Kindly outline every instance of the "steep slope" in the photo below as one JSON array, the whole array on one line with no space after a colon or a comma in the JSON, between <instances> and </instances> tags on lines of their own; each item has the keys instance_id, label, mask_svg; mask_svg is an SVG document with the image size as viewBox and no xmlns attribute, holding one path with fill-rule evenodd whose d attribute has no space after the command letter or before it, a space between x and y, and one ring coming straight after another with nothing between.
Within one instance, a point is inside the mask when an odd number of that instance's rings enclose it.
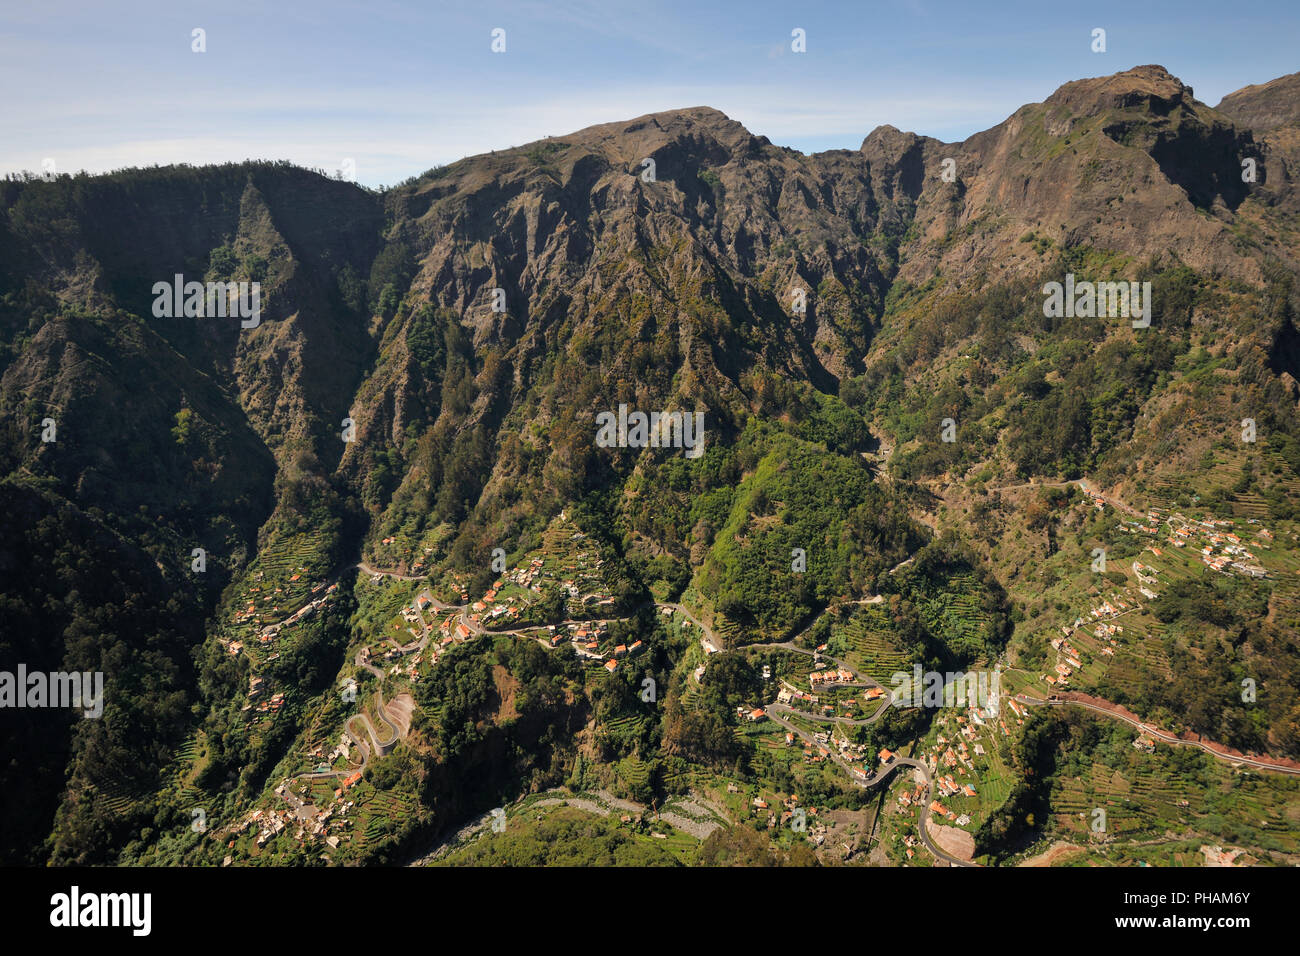
<instances>
[{"instance_id":1,"label":"steep slope","mask_svg":"<svg viewBox=\"0 0 1300 956\"><path fill-rule=\"evenodd\" d=\"M1300 125L1300 73L1293 73L1262 84L1248 86L1225 96L1215 108L1219 112L1229 117L1235 124L1249 129L1258 135L1270 133L1282 127Z\"/></svg>"},{"instance_id":2,"label":"steep slope","mask_svg":"<svg viewBox=\"0 0 1300 956\"><path fill-rule=\"evenodd\" d=\"M1193 97L1191 90L1159 66L1144 66L1111 76L1068 83L1042 103L1026 105L1001 124L955 145L903 136L888 126L870 134L861 150L899 167L910 162L918 201L913 242L906 244L900 278L915 284L937 273L954 286L981 274L1004 277L1036 269L1035 257L1019 241L1030 233L1058 246L1093 246L1144 259L1157 251L1172 253L1194 270L1216 270L1258 282L1258 265L1229 240L1229 225L1247 190L1240 177L1241 159L1260 154L1249 133L1237 130ZM943 160L952 160L950 182L943 181Z\"/></svg>"},{"instance_id":3,"label":"steep slope","mask_svg":"<svg viewBox=\"0 0 1300 956\"><path fill-rule=\"evenodd\" d=\"M157 706L142 702L149 752L133 752L131 799L93 802L76 795L122 759L83 743L67 758L68 723L26 726L9 774L43 780L33 813L60 822L50 847L39 832L5 849L13 858L110 861L133 839L131 854L201 852L143 832L155 818L183 824L192 789L233 812L255 803L341 713L331 689L385 615L354 598L348 570L358 559L481 596L496 579L495 548L515 561L538 552L563 512L599 545L606 589L630 640L656 633L648 600L690 600L733 651L800 635L834 605L888 593L895 629L931 663L1033 659L1056 622L1037 575L1060 550L1053 525L1015 546L1025 515L998 488L1087 477L1140 500L1186 475L1221 477L1223 460L1248 462L1250 477L1220 505L1251 499L1291 548L1300 450L1291 77L1232 95L1213 111L1159 66L1074 83L955 145L881 126L855 150L805 155L776 146L706 106L655 114L450 164L379 195L280 164L160 169L0 184L0 401L7 415L0 464L17 516L3 560L49 538L49 509L123 568L147 555L157 572L111 582L48 619L48 650L133 589L141 618L101 626L111 680L132 688L155 663L135 650L156 641L176 675ZM737 692L692 692L680 637L661 646L674 720L614 754L639 788L659 788L697 728L707 728L706 760L733 765ZM1282 657L1298 605L1281 587L1266 597L1267 619L1252 629L1235 620L1174 657L1186 675L1219 658L1248 669ZM200 281L260 281L261 320L154 317L152 286L179 274ZM409 798L464 815L481 808L453 798L446 707L421 694L415 739L396 746L405 773L438 782ZM1294 753L1292 671L1269 669L1266 717L1198 706L1195 729ZM1044 312L1044 282L1150 281L1151 324ZM704 414L703 451L598 444L597 415L620 408ZM534 782L570 772L590 678L567 665L550 675L536 719L556 735ZM205 741L176 791L149 793L182 730ZM62 555L40 567L80 593L97 572ZM330 593L345 594L275 644L266 631ZM18 578L11 597L31 617L47 599L39 579ZM252 709L254 678L285 696L275 715ZM504 709L464 707L474 737ZM109 743L123 748L138 725L105 724ZM1259 444L1241 449L1242 420L1258 424ZM196 547L208 552L211 572L187 571ZM58 422L58 441L41 441L45 417ZM1255 183L1241 178L1247 159L1262 170ZM592 711L613 713L602 690ZM471 660L465 682L484 683Z\"/></svg>"},{"instance_id":4,"label":"steep slope","mask_svg":"<svg viewBox=\"0 0 1300 956\"><path fill-rule=\"evenodd\" d=\"M1269 226L1281 232L1287 239L1286 250L1281 253L1294 263L1297 236L1293 217L1300 208L1300 74L1291 74L1260 85L1250 86L1224 97L1216 109L1239 126L1250 129L1262 144L1264 161L1257 175L1271 206L1282 214L1269 219Z\"/></svg>"}]
</instances>

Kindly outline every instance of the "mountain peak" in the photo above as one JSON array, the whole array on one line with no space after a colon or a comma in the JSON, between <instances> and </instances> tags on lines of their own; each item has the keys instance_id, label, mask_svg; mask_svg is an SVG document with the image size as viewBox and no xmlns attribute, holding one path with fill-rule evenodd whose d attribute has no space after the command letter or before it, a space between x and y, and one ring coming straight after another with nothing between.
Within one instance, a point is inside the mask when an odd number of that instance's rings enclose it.
<instances>
[{"instance_id":1,"label":"mountain peak","mask_svg":"<svg viewBox=\"0 0 1300 956\"><path fill-rule=\"evenodd\" d=\"M1269 132L1280 127L1300 125L1300 72L1280 77L1262 84L1250 85L1225 96L1215 109L1227 116L1237 125L1246 127L1257 133Z\"/></svg>"},{"instance_id":2,"label":"mountain peak","mask_svg":"<svg viewBox=\"0 0 1300 956\"><path fill-rule=\"evenodd\" d=\"M635 162L671 144L688 142L705 151L716 162L725 162L725 155L746 154L770 142L764 137L755 137L748 129L719 110L706 106L695 106L647 114L628 120L617 121L588 127L563 137L566 143L582 146L624 162Z\"/></svg>"},{"instance_id":3,"label":"mountain peak","mask_svg":"<svg viewBox=\"0 0 1300 956\"><path fill-rule=\"evenodd\" d=\"M1112 110L1142 108L1163 114L1194 99L1193 89L1183 83L1160 65L1144 65L1110 75L1069 82L1058 88L1045 102L1052 106L1064 106L1078 114L1096 114Z\"/></svg>"}]
</instances>

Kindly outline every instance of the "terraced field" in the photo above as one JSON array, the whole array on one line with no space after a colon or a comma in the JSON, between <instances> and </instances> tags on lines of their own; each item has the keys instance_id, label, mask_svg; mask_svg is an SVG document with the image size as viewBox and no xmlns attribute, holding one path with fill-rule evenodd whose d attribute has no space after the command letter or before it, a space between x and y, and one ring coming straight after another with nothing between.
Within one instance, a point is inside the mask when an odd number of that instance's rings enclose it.
<instances>
[{"instance_id":1,"label":"terraced field","mask_svg":"<svg viewBox=\"0 0 1300 956\"><path fill-rule=\"evenodd\" d=\"M395 827L402 818L411 814L416 810L418 802L414 795L403 792L377 791L372 790L356 798L357 806L360 816L356 825L358 834L355 841L357 846L364 846L367 842L375 840L384 835L386 827Z\"/></svg>"},{"instance_id":2,"label":"terraced field","mask_svg":"<svg viewBox=\"0 0 1300 956\"><path fill-rule=\"evenodd\" d=\"M1164 625L1147 614L1130 614L1121 619L1124 632L1113 657L1100 673L1095 674L1086 670L1092 684L1111 683L1135 695L1153 673L1167 679L1173 675L1163 644ZM1076 686L1085 687L1084 682L1076 680Z\"/></svg>"},{"instance_id":3,"label":"terraced field","mask_svg":"<svg viewBox=\"0 0 1300 956\"><path fill-rule=\"evenodd\" d=\"M606 721L603 726L612 736L618 739L631 739L639 735L648 718L642 715L628 714Z\"/></svg>"},{"instance_id":4,"label":"terraced field","mask_svg":"<svg viewBox=\"0 0 1300 956\"><path fill-rule=\"evenodd\" d=\"M644 791L650 783L651 766L637 757L629 757L618 761L615 767L615 774L634 792Z\"/></svg>"},{"instance_id":5,"label":"terraced field","mask_svg":"<svg viewBox=\"0 0 1300 956\"><path fill-rule=\"evenodd\" d=\"M827 649L833 653L837 650L859 671L885 686L890 686L890 675L898 671L910 671L913 663L909 655L895 644L891 636L891 624L888 611L878 605L866 605L855 608L846 623L833 622L831 638Z\"/></svg>"},{"instance_id":6,"label":"terraced field","mask_svg":"<svg viewBox=\"0 0 1300 956\"><path fill-rule=\"evenodd\" d=\"M977 647L982 644L989 618L980 606L976 595L980 593L980 586L972 574L960 574L950 578L945 589L932 596L921 597L916 601L921 615L932 632L942 636L951 645L963 645Z\"/></svg>"},{"instance_id":7,"label":"terraced field","mask_svg":"<svg viewBox=\"0 0 1300 956\"><path fill-rule=\"evenodd\" d=\"M1115 769L1098 762L1082 773L1059 776L1050 798L1057 834L1075 842L1108 843L1134 841L1165 843L1196 835L1192 844L1234 842L1287 854L1300 851L1300 782L1238 770L1204 757L1181 755L1177 759L1163 746L1154 755L1136 754ZM1105 809L1105 833L1092 832L1093 810Z\"/></svg>"}]
</instances>

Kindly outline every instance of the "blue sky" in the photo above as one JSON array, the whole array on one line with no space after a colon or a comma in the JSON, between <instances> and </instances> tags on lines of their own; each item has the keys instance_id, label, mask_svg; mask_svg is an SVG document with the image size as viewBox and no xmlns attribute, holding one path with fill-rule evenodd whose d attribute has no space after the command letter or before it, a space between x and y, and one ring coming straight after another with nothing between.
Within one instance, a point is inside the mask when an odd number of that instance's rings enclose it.
<instances>
[{"instance_id":1,"label":"blue sky","mask_svg":"<svg viewBox=\"0 0 1300 956\"><path fill-rule=\"evenodd\" d=\"M138 165L274 158L332 171L349 158L362 184L391 184L444 162L649 112L696 105L713 106L778 144L806 151L858 147L871 128L886 123L951 141L996 124L1024 103L1042 100L1064 81L1161 63L1213 106L1227 92L1300 69L1300 5L1291 0L1059 4L1046 0L989 4L924 0L844 3L768 2L468 2L189 2L39 0L20 9L10 0L0 18L0 173L35 168L51 157L60 173ZM1091 30L1107 30L1107 53L1091 52ZM791 52L791 30L806 30L807 53ZM191 30L206 30L206 53L191 52ZM491 53L491 30L506 30L506 52Z\"/></svg>"}]
</instances>

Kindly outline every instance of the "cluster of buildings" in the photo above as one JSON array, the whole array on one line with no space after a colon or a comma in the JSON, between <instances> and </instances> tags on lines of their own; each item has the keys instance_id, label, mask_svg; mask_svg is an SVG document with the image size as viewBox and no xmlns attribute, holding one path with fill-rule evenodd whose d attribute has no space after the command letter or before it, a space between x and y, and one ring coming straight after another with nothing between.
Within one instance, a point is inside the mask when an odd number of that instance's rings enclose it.
<instances>
[{"instance_id":1,"label":"cluster of buildings","mask_svg":"<svg viewBox=\"0 0 1300 956\"><path fill-rule=\"evenodd\" d=\"M550 625L545 628L545 643L552 647L558 647L568 640L579 658L601 662L603 667L611 673L616 672L625 659L636 656L646 648L645 643L639 639L633 642L608 646L609 620L593 620L585 622L571 622L560 626ZM602 651L602 645L607 649Z\"/></svg>"},{"instance_id":2,"label":"cluster of buildings","mask_svg":"<svg viewBox=\"0 0 1300 956\"><path fill-rule=\"evenodd\" d=\"M289 626L313 614L324 602L325 596L337 590L337 583L328 587L323 580L310 589L310 594L315 596L286 619L266 623L267 615L279 615L281 601L294 599L293 595L302 593L301 589L292 587L298 583L306 572L306 568L299 568L288 579L289 589L277 586L268 590L260 583L251 583L246 592L248 604L234 612L232 622L237 628L245 625L259 629L258 638L264 644L275 638L282 627ZM254 577L254 582L261 582L264 578L266 571L258 571ZM224 645L229 649L231 641Z\"/></svg>"},{"instance_id":3,"label":"cluster of buildings","mask_svg":"<svg viewBox=\"0 0 1300 956\"><path fill-rule=\"evenodd\" d=\"M524 600L522 594L500 594L506 584L506 579L499 579L489 589L480 600L474 602L470 605L469 616L474 623L485 625L490 622L498 628L507 627L517 621L530 602Z\"/></svg>"},{"instance_id":4,"label":"cluster of buildings","mask_svg":"<svg viewBox=\"0 0 1300 956\"><path fill-rule=\"evenodd\" d=\"M1275 536L1255 519L1249 519L1247 524L1256 525L1255 544L1248 546L1234 529L1234 522L1226 519L1191 519L1179 513L1165 515L1153 509L1142 520L1127 520L1120 526L1130 533L1160 536L1165 528L1165 541L1173 547L1197 552L1202 562L1211 569L1225 574L1236 573L1253 578L1265 578L1269 574L1258 562L1254 548L1269 548ZM1082 666L1082 654L1067 640L1077 632L1089 634L1103 644L1096 653L1113 658L1124 628L1114 620L1128 611L1139 608L1118 596L1102 602L1088 612L1090 622L1078 617L1072 625L1062 625L1061 630L1065 639L1058 638L1050 641L1058 656L1052 672L1043 678L1051 688L1068 687L1071 678ZM1138 591L1146 601L1158 599L1159 569L1135 559L1131 567L1138 580ZM1153 544L1148 548L1156 558L1164 556L1161 548Z\"/></svg>"},{"instance_id":5,"label":"cluster of buildings","mask_svg":"<svg viewBox=\"0 0 1300 956\"><path fill-rule=\"evenodd\" d=\"M466 620L462 619L462 615L453 612L446 615L437 626L440 633L439 645L444 648L454 643L463 643L469 640L474 634ZM475 614L464 615L471 620L475 620Z\"/></svg>"},{"instance_id":6,"label":"cluster of buildings","mask_svg":"<svg viewBox=\"0 0 1300 956\"><path fill-rule=\"evenodd\" d=\"M1206 536L1208 542L1200 550L1201 560L1212 569L1227 574L1226 568L1248 577L1257 578L1267 577L1267 571L1258 564L1255 555L1241 544L1237 535L1233 533L1219 534L1212 533Z\"/></svg>"},{"instance_id":7,"label":"cluster of buildings","mask_svg":"<svg viewBox=\"0 0 1300 956\"><path fill-rule=\"evenodd\" d=\"M615 673L626 658L639 654L645 647L644 642L639 639L629 645L621 644L614 646L611 652L611 656L603 660L603 667L610 673ZM579 627L579 632L573 641L575 649L581 656L589 657L593 656L597 659L602 659L599 649L601 642L600 637L594 636L584 644L580 645L583 640L581 633L584 628ZM606 629L606 622L597 622L602 638Z\"/></svg>"},{"instance_id":8,"label":"cluster of buildings","mask_svg":"<svg viewBox=\"0 0 1300 956\"><path fill-rule=\"evenodd\" d=\"M1081 489L1087 498L1089 498L1097 510L1104 510L1106 503L1105 497L1101 494L1083 485Z\"/></svg>"},{"instance_id":9,"label":"cluster of buildings","mask_svg":"<svg viewBox=\"0 0 1300 956\"><path fill-rule=\"evenodd\" d=\"M252 830L256 830L255 846L261 848L282 833L288 833L295 842L319 841L334 849L352 833L355 802L342 797L361 780L362 772L358 769L346 774L334 792L336 803L323 809L307 802L296 792L292 780L285 780L275 790L275 794L285 801L286 806L253 810L222 832L228 837L227 849L233 849L238 837ZM350 752L350 742L344 734L339 743L327 755L320 745L310 753L323 761L317 769L322 772L337 757L347 758ZM299 786L303 794L307 792L304 784ZM232 858L227 857L225 866Z\"/></svg>"},{"instance_id":10,"label":"cluster of buildings","mask_svg":"<svg viewBox=\"0 0 1300 956\"><path fill-rule=\"evenodd\" d=\"M816 732L813 736L816 743L816 747L806 743L803 749L803 755L806 762L818 763L831 758L831 748L835 748L835 756L846 765L855 776L864 779L868 776L866 770L868 754L866 745L852 743L844 736L836 736L832 731ZM788 743L794 742L789 738Z\"/></svg>"},{"instance_id":11,"label":"cluster of buildings","mask_svg":"<svg viewBox=\"0 0 1300 956\"><path fill-rule=\"evenodd\" d=\"M255 843L260 849L272 838L292 826L296 818L294 812L287 808L260 808L254 810L229 828L230 839L227 844L227 848L233 848L236 838L255 827L258 832Z\"/></svg>"},{"instance_id":12,"label":"cluster of buildings","mask_svg":"<svg viewBox=\"0 0 1300 956\"><path fill-rule=\"evenodd\" d=\"M860 708L869 703L888 697L888 691L880 687L866 688L860 695L850 698L843 698L831 703L821 703L821 697L798 689L782 681L782 685L777 695L777 703L794 708L801 704L819 709L822 716L839 716L852 719L860 714ZM827 681L823 684L840 683Z\"/></svg>"},{"instance_id":13,"label":"cluster of buildings","mask_svg":"<svg viewBox=\"0 0 1300 956\"><path fill-rule=\"evenodd\" d=\"M327 585L321 581L310 590L312 594L317 595L284 620L262 628L258 635L259 644L265 646L278 637L283 629L308 618L333 597L338 587L337 583ZM277 714L284 706L285 692L279 692L266 696L268 688L266 677L256 674L250 674L247 701L240 710L262 714ZM245 643L239 640L221 641L226 652L237 658L244 651ZM278 660L279 652L273 652L261 659L268 663ZM300 571L290 579L296 581L300 576Z\"/></svg>"},{"instance_id":14,"label":"cluster of buildings","mask_svg":"<svg viewBox=\"0 0 1300 956\"><path fill-rule=\"evenodd\" d=\"M829 748L830 738L829 733L819 732L813 736L817 742L816 748L805 741L802 748L802 754L805 762L812 764L821 763L830 758L830 752ZM785 741L788 746L794 746L797 737L788 731L785 735Z\"/></svg>"},{"instance_id":15,"label":"cluster of buildings","mask_svg":"<svg viewBox=\"0 0 1300 956\"><path fill-rule=\"evenodd\" d=\"M970 797L978 796L974 786L969 783L958 784L950 773L941 777L936 778L935 785L941 796L947 797L958 795Z\"/></svg>"},{"instance_id":16,"label":"cluster of buildings","mask_svg":"<svg viewBox=\"0 0 1300 956\"><path fill-rule=\"evenodd\" d=\"M532 560L526 567L522 565L509 573L508 578L521 587L540 592L540 588L533 588L534 582L541 573L544 566L544 560L541 556Z\"/></svg>"},{"instance_id":17,"label":"cluster of buildings","mask_svg":"<svg viewBox=\"0 0 1300 956\"><path fill-rule=\"evenodd\" d=\"M424 653L416 653L409 660L394 667L389 673L405 677L413 684L419 683L420 678L419 669L424 660ZM430 664L436 663L438 656L436 649L430 652Z\"/></svg>"},{"instance_id":18,"label":"cluster of buildings","mask_svg":"<svg viewBox=\"0 0 1300 956\"><path fill-rule=\"evenodd\" d=\"M469 601L468 589L471 579L469 573L458 571L448 571L443 579L443 584L446 588L451 601L455 602L458 597L460 605L466 605Z\"/></svg>"},{"instance_id":19,"label":"cluster of buildings","mask_svg":"<svg viewBox=\"0 0 1300 956\"><path fill-rule=\"evenodd\" d=\"M248 701L241 709L246 712L255 709L259 713L277 713L284 706L285 692L276 692L266 699L257 700L264 697L267 686L266 678L258 675L250 675L250 680L248 694Z\"/></svg>"},{"instance_id":20,"label":"cluster of buildings","mask_svg":"<svg viewBox=\"0 0 1300 956\"><path fill-rule=\"evenodd\" d=\"M584 595L594 600L597 606L608 606L614 603L613 597L604 593L601 572L605 562L597 552L587 549L585 532L569 529L573 527L562 513L560 522L548 536L548 550L564 548L567 553L548 561L545 556L539 556L507 573L504 579L494 586L494 590L507 581L541 596L557 585L574 599Z\"/></svg>"},{"instance_id":21,"label":"cluster of buildings","mask_svg":"<svg viewBox=\"0 0 1300 956\"><path fill-rule=\"evenodd\" d=\"M1009 720L1023 727L1026 715L1025 707L1008 697L994 714L984 707L967 707L964 713L946 713L937 718L938 728L934 742L918 756L929 768L935 791L932 795L924 780L915 780L898 794L897 803L901 809L927 807L932 817L944 820L959 827L966 827L972 823L971 815L961 805L960 801L979 798L977 760L988 757L986 746L991 746L999 731L1003 737L1010 737ZM912 859L919 844L915 836L908 834L901 837L907 858ZM887 766L896 756L884 749L879 755L882 766Z\"/></svg>"},{"instance_id":22,"label":"cluster of buildings","mask_svg":"<svg viewBox=\"0 0 1300 956\"><path fill-rule=\"evenodd\" d=\"M255 828L258 832L254 842L258 848L262 848L275 837L286 832L299 844L309 841L320 841L336 849L352 830L353 822L349 815L356 809L352 801L340 802L322 810L295 800L287 781L276 788L276 794L289 801L289 806L274 808L260 808L252 811L229 829L228 849L232 849L238 836ZM355 776L359 779L359 770Z\"/></svg>"},{"instance_id":23,"label":"cluster of buildings","mask_svg":"<svg viewBox=\"0 0 1300 956\"><path fill-rule=\"evenodd\" d=\"M969 814L945 805L941 800L958 800L978 797L976 760L987 756L986 746L999 729L1004 738L1010 736L1007 719L1023 726L1025 715L1024 707L1008 698L1006 709L999 708L997 715L982 707L967 707L965 713L945 713L938 718L938 730L934 743L919 756L928 768L934 781L935 793L929 807L931 814L963 827L972 822ZM903 809L924 805L930 795L924 782L917 782L899 794L897 803ZM878 756L883 767L887 766L896 755L883 749ZM909 850L917 845L908 838L904 838L904 844Z\"/></svg>"},{"instance_id":24,"label":"cluster of buildings","mask_svg":"<svg viewBox=\"0 0 1300 956\"><path fill-rule=\"evenodd\" d=\"M956 735L950 739L946 734L941 732L937 735L934 756L928 761L933 771L937 771L937 765L941 764L948 769L955 769L958 775L965 776L968 772L974 774L973 757L983 756L985 752L981 743L977 742L980 735L980 728L989 726L988 722L991 718L983 708L970 708L967 715L954 715L957 726ZM945 718L940 722L946 727L947 722ZM1005 722L999 719L1006 733Z\"/></svg>"},{"instance_id":25,"label":"cluster of buildings","mask_svg":"<svg viewBox=\"0 0 1300 956\"><path fill-rule=\"evenodd\" d=\"M529 606L558 586L572 601L581 598L599 608L612 606L615 602L611 595L604 593L600 572L605 560L576 542L585 541L585 533L578 531L567 533L562 527L549 534L549 547L565 547L568 553L562 556L537 556L507 572L493 583L482 599L470 605L470 617L475 624L491 622L498 631L520 622ZM461 592L462 601L469 601L463 586Z\"/></svg>"},{"instance_id":26,"label":"cluster of buildings","mask_svg":"<svg viewBox=\"0 0 1300 956\"><path fill-rule=\"evenodd\" d=\"M815 705L820 701L819 697L794 688L782 681L782 686L777 695L777 702L786 706L791 706L796 702L803 702Z\"/></svg>"},{"instance_id":27,"label":"cluster of buildings","mask_svg":"<svg viewBox=\"0 0 1300 956\"><path fill-rule=\"evenodd\" d=\"M1054 673L1044 676L1045 682L1052 688L1059 689L1068 686L1071 678L1083 665L1083 655L1069 639L1077 633L1089 634L1104 644L1098 652L1104 656L1112 656L1125 627L1113 622L1116 618L1136 608L1118 597L1112 600L1104 600L1088 611L1092 623L1078 616L1072 624L1061 626L1062 637L1051 639L1050 643L1057 656ZM1154 569L1134 563L1136 567L1142 567L1141 578L1155 584ZM1144 594L1155 597L1155 593L1143 588Z\"/></svg>"},{"instance_id":28,"label":"cluster of buildings","mask_svg":"<svg viewBox=\"0 0 1300 956\"><path fill-rule=\"evenodd\" d=\"M1268 548L1274 539L1273 533L1261 525L1255 532L1256 544L1248 546L1234 530L1234 522L1226 519L1191 519L1178 512L1163 518L1154 511L1148 514L1146 522L1133 521L1125 522L1123 527L1131 533L1143 533L1154 536L1159 536L1162 521L1168 526L1169 532L1165 537L1166 543L1177 548L1190 548L1197 551L1203 563L1212 569L1224 573L1236 573L1253 578L1265 578L1269 574L1260 564L1252 547ZM1249 519L1247 524L1258 525L1258 519ZM1160 552L1153 548L1153 552L1159 557Z\"/></svg>"},{"instance_id":29,"label":"cluster of buildings","mask_svg":"<svg viewBox=\"0 0 1300 956\"><path fill-rule=\"evenodd\" d=\"M786 800L778 800L778 805L781 809L779 818L776 809L768 800L756 795L751 802L752 812L757 816L767 813L766 825L768 829L789 825L798 811L802 811L806 821L806 833L809 840L815 845L820 845L825 839L826 827L818 821L819 811L814 805L801 809L798 794L791 794ZM737 792L733 785L728 785L729 792Z\"/></svg>"},{"instance_id":30,"label":"cluster of buildings","mask_svg":"<svg viewBox=\"0 0 1300 956\"><path fill-rule=\"evenodd\" d=\"M235 614L234 620L235 624L248 623L261 627L256 634L259 645L266 646L279 637L282 630L290 627L312 616L334 595L338 587L337 583L326 586L324 581L314 587L311 593L317 595L308 601L287 617L275 622L263 625L263 619L251 603L246 609ZM239 656L245 646L243 641L237 640L221 641L224 648L233 656ZM269 610L276 613L281 609L276 605ZM275 588L274 593L281 594L282 588ZM265 600L271 599L274 595L267 595ZM253 592L261 589L252 587Z\"/></svg>"},{"instance_id":31,"label":"cluster of buildings","mask_svg":"<svg viewBox=\"0 0 1300 956\"><path fill-rule=\"evenodd\" d=\"M932 815L941 817L957 825L962 826L969 824L970 818L968 814L959 814L943 805L937 798L929 803L929 809Z\"/></svg>"},{"instance_id":32,"label":"cluster of buildings","mask_svg":"<svg viewBox=\"0 0 1300 956\"><path fill-rule=\"evenodd\" d=\"M814 687L854 682L856 678L851 672L844 668L828 668L812 671L809 676L810 687Z\"/></svg>"},{"instance_id":33,"label":"cluster of buildings","mask_svg":"<svg viewBox=\"0 0 1300 956\"><path fill-rule=\"evenodd\" d=\"M317 596L310 600L278 625L272 625L274 632L271 636L276 636L282 627L289 627L312 616L331 598L338 588L338 584L334 583L327 585L322 582L312 588L312 594ZM264 635L269 628L263 631Z\"/></svg>"},{"instance_id":34,"label":"cluster of buildings","mask_svg":"<svg viewBox=\"0 0 1300 956\"><path fill-rule=\"evenodd\" d=\"M324 762L327 768L337 759L350 760L351 748L352 744L349 736L345 733L340 735L339 743L327 754L324 750L324 745L318 745L310 751L309 756Z\"/></svg>"}]
</instances>

